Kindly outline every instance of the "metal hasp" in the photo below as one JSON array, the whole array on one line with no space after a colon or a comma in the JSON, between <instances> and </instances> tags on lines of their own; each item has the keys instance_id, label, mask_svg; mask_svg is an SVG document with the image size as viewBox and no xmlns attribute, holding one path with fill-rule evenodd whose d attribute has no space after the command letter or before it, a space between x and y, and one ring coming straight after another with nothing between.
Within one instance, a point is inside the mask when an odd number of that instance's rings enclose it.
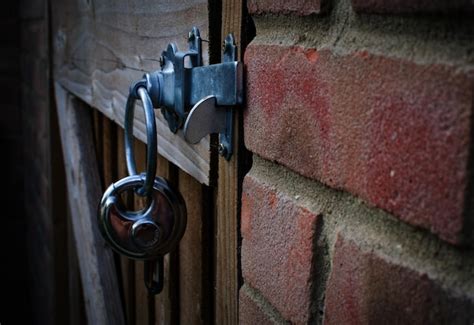
<instances>
[{"instance_id":1,"label":"metal hasp","mask_svg":"<svg viewBox=\"0 0 474 325\"><path fill-rule=\"evenodd\" d=\"M237 50L232 33L226 37L223 54L223 63L203 66L202 53L202 41L198 28L194 27L188 36L189 49L185 51L178 51L177 46L171 42L160 58L161 70L145 74L144 78L133 85L131 91L140 87L146 87L149 94L154 108L161 108L162 113L167 121L170 129L173 133L182 128L186 141L194 144L210 133L219 133L219 153L229 160L232 154L233 112L231 107L242 104L243 100L243 72L242 63L236 61L237 55Z\"/></svg>"}]
</instances>

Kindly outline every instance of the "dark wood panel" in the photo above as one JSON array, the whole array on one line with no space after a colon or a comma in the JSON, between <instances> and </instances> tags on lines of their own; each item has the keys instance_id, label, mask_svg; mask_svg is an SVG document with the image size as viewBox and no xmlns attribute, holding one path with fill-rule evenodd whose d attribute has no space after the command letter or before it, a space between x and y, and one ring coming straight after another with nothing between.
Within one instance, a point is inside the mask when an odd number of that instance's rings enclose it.
<instances>
[{"instance_id":1,"label":"dark wood panel","mask_svg":"<svg viewBox=\"0 0 474 325\"><path fill-rule=\"evenodd\" d=\"M68 221L67 216L68 210L65 174L61 144L58 117L54 101L51 97L50 114L50 147L51 154L50 159L51 215L53 226L55 265L54 267L55 271L54 277L55 287L55 319L57 324L66 323L73 317L69 314L69 307L68 294L68 267L69 263L67 258L68 254L68 245L69 237L73 235L68 231ZM50 89L52 90L52 83L50 83ZM73 273L78 270L72 270ZM52 95L52 91L48 93Z\"/></svg>"},{"instance_id":2,"label":"dark wood panel","mask_svg":"<svg viewBox=\"0 0 474 325\"><path fill-rule=\"evenodd\" d=\"M47 17L47 11L46 0L24 0L19 3L21 3L20 8L20 16L22 19L35 20L39 20L43 19Z\"/></svg>"},{"instance_id":3,"label":"dark wood panel","mask_svg":"<svg viewBox=\"0 0 474 325\"><path fill-rule=\"evenodd\" d=\"M51 109L51 102L49 94L49 66L47 44L38 42L38 35L31 33L32 43L30 47L13 50L7 46L1 66L3 81L12 77L9 83L21 88L21 97L13 92L3 95L4 102L14 104L6 99L12 95L21 101L21 126L15 126L23 138L15 143L2 142L3 153L2 158L2 166L9 171L7 178L16 186L7 186L14 196L7 196L5 211L3 214L4 220L15 220L15 226L5 225L10 229L25 229L26 232L13 232L14 238L9 239L7 234L5 239L11 247L17 247L17 256L22 256L21 247L17 241L26 242L28 254L23 256L23 260L28 263L28 269L23 267L18 263L14 269L14 274L2 276L8 281L2 284L2 292L7 303L2 311L5 315L5 322L19 322L30 312L30 323L38 319L45 323L53 323L64 316L64 309L58 316L54 311L62 305L57 305L62 283L63 277L56 279L61 255L55 244L55 230L52 199L53 195L51 160L52 155L50 123ZM49 35L47 28L46 1L34 1L28 12L23 4L19 8L22 13L21 30L31 31L34 29L33 25L42 30L45 40ZM28 286L30 301L27 305L17 301L15 293L9 290L12 285L20 293L22 283ZM9 318L10 311L18 306L24 306L23 314L14 320ZM11 26L6 32L18 39L20 38L19 26L15 27ZM8 15L10 19L17 19L12 11L2 7L2 15ZM27 181L24 194L20 193L18 188L23 178ZM10 213L9 208L12 204L22 215L17 216ZM28 17L36 16L35 25ZM15 276L21 276L21 283L15 280ZM64 238L58 238L58 245L62 244ZM29 282L23 273L29 272ZM11 126L15 121L8 119ZM22 155L15 154L23 150ZM22 202L16 201L22 196ZM10 303L16 306L11 308ZM22 292L24 296L29 296Z\"/></svg>"}]
</instances>

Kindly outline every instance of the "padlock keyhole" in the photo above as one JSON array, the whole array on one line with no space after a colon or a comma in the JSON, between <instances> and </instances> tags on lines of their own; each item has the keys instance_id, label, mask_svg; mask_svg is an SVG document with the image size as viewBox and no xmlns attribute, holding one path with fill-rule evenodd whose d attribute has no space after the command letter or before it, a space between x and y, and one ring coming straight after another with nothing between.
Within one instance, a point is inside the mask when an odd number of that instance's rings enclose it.
<instances>
[{"instance_id":1,"label":"padlock keyhole","mask_svg":"<svg viewBox=\"0 0 474 325\"><path fill-rule=\"evenodd\" d=\"M159 226L155 222L149 221L139 221L134 224L132 228L132 239L135 244L139 247L144 249L151 248L155 246L160 242L161 238L162 232Z\"/></svg>"}]
</instances>

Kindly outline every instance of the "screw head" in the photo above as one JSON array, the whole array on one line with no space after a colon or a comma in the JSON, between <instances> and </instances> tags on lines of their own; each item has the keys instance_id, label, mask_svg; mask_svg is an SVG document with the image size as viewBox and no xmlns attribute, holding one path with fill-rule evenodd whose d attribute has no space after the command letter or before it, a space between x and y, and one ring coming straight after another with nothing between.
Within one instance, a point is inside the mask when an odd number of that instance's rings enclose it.
<instances>
[{"instance_id":1,"label":"screw head","mask_svg":"<svg viewBox=\"0 0 474 325\"><path fill-rule=\"evenodd\" d=\"M219 143L218 150L218 151L221 156L225 156L227 152L227 148L226 147L223 143Z\"/></svg>"}]
</instances>

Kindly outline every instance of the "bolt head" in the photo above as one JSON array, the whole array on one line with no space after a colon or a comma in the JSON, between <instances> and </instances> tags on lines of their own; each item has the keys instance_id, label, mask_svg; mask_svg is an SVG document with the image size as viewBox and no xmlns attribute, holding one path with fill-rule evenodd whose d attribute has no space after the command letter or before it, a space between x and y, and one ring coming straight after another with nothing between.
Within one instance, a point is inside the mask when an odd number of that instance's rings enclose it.
<instances>
[{"instance_id":1,"label":"bolt head","mask_svg":"<svg viewBox=\"0 0 474 325\"><path fill-rule=\"evenodd\" d=\"M219 143L218 150L219 154L223 156L225 156L227 152L227 149L223 143Z\"/></svg>"}]
</instances>

